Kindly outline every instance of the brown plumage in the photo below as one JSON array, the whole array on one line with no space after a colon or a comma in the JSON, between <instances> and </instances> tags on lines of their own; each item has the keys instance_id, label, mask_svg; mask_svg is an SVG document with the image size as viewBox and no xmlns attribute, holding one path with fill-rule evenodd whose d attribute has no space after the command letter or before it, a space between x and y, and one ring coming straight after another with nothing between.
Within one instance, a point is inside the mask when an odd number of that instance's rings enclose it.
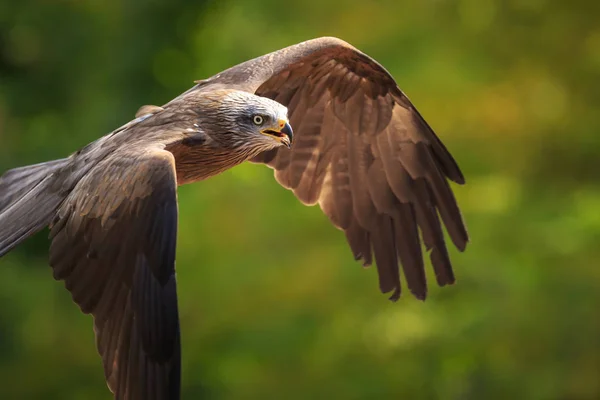
<instances>
[{"instance_id":1,"label":"brown plumage","mask_svg":"<svg viewBox=\"0 0 600 400\"><path fill-rule=\"evenodd\" d=\"M175 255L177 224L177 185L203 180L248 160L273 167L277 181L308 205L318 204L334 225L344 231L354 257L368 266L376 260L381 292L390 292L393 300L400 298L400 264L409 289L418 298L425 299L427 290L419 230L432 262L438 285L452 284L455 280L443 236L442 221L458 250L464 250L469 239L448 179L463 185L464 177L450 154L382 65L348 44L336 38L322 38L304 42L237 65L203 81L162 107L145 105L137 112L136 119L64 159L8 171L0 179L0 257L35 232L50 225L50 262L55 278L63 281L82 311L93 315L98 350L102 357L107 383L117 399L178 399L180 390L180 350L175 273ZM295 131L294 145L288 149L292 133L286 117Z\"/></svg>"}]
</instances>

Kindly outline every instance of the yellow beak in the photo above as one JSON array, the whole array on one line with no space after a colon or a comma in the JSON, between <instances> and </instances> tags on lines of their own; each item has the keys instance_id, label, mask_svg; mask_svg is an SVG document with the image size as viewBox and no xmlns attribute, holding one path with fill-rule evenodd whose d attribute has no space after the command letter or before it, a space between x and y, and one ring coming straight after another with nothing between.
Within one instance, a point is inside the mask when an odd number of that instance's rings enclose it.
<instances>
[{"instance_id":1,"label":"yellow beak","mask_svg":"<svg viewBox=\"0 0 600 400\"><path fill-rule=\"evenodd\" d=\"M277 128L275 129L270 128L262 130L261 133L274 138L275 140L289 148L290 149L293 138L293 132L292 128L287 120L280 119L277 123Z\"/></svg>"}]
</instances>

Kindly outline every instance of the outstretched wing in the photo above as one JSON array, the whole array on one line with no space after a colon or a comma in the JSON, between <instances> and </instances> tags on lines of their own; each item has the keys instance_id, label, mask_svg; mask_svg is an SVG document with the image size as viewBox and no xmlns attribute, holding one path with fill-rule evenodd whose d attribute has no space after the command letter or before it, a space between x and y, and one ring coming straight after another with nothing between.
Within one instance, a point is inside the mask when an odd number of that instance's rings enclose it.
<instances>
[{"instance_id":1,"label":"outstretched wing","mask_svg":"<svg viewBox=\"0 0 600 400\"><path fill-rule=\"evenodd\" d=\"M174 161L172 154L160 149L138 149L129 152L125 147L98 164L77 185L61 207L51 227L50 263L56 279L64 280L67 288L82 311L93 315L97 347L103 361L105 376L109 387L117 399L146 399L163 400L179 398L180 382L180 342L175 273L175 255L178 213Z\"/></svg>"},{"instance_id":2,"label":"outstretched wing","mask_svg":"<svg viewBox=\"0 0 600 400\"><path fill-rule=\"evenodd\" d=\"M462 217L447 179L463 185L464 178L454 159L385 69L374 60L345 42L334 38L320 38L295 45L241 64L205 81L199 85L220 85L249 91L275 100L288 107L291 122L296 134L292 149L279 148L259 155L252 161L265 163L275 169L275 176L279 183L291 190L305 205L318 203L335 226L344 231L354 255L366 265L371 264L373 253L377 264L381 292L393 292L391 299L398 299L401 290L398 263L402 265L408 287L417 298L425 299L427 291L419 231L431 258L438 284L443 286L455 281L438 213L458 250L464 250L468 241L468 236Z\"/></svg>"}]
</instances>

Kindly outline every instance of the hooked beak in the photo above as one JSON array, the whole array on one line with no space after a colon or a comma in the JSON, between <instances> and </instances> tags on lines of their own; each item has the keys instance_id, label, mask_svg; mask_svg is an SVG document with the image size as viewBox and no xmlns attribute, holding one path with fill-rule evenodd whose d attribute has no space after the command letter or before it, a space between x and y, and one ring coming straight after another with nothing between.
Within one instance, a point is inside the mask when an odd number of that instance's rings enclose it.
<instances>
[{"instance_id":1,"label":"hooked beak","mask_svg":"<svg viewBox=\"0 0 600 400\"><path fill-rule=\"evenodd\" d=\"M293 130L288 121L284 120L278 120L278 130L268 129L262 131L262 133L272 137L277 141L290 149L293 138Z\"/></svg>"},{"instance_id":2,"label":"hooked beak","mask_svg":"<svg viewBox=\"0 0 600 400\"><path fill-rule=\"evenodd\" d=\"M284 136L283 137L281 141L281 142L289 148L291 147L291 145L293 138L293 131L291 125L286 121L280 131Z\"/></svg>"}]
</instances>

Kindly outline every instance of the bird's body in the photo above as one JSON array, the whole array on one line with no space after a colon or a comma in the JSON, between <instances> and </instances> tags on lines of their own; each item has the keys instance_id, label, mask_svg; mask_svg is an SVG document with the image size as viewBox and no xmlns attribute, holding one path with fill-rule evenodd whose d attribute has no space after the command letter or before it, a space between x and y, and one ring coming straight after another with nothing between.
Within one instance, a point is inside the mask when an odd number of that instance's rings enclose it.
<instances>
[{"instance_id":1,"label":"bird's body","mask_svg":"<svg viewBox=\"0 0 600 400\"><path fill-rule=\"evenodd\" d=\"M431 258L439 285L455 282L441 228L440 215L455 245L463 251L469 238L447 179L463 184L464 179L453 158L382 66L350 45L336 38L320 38L295 45L240 64L205 80L163 106L144 106L137 112L136 119L92 143L67 158L8 171L0 179L0 257L34 233L50 226L50 262L55 278L63 281L82 311L94 315L94 327L108 385L118 399L179 399L180 351L175 272L175 252L178 212L176 186L204 180L246 161L264 163L274 169L277 181L290 190L305 204L318 204L334 225L344 232L355 257L368 266L376 258L381 290L396 300L400 295L400 263L410 291L423 300L427 292L419 231ZM291 149L292 125L296 138Z\"/></svg>"},{"instance_id":2,"label":"bird's body","mask_svg":"<svg viewBox=\"0 0 600 400\"><path fill-rule=\"evenodd\" d=\"M236 146L224 145L222 135L213 133L219 122L216 104L231 96L241 104L248 104L248 99L257 96L246 93L227 90L192 91L174 100L163 107L156 107L145 113L109 134L90 144L71 156L71 164L62 171L55 171L56 179L63 180L62 174L71 175L71 169L78 171L87 170L106 157L131 149L136 152L149 146L167 150L174 155L178 185L192 183L209 178L235 166L258 154L262 151L270 150L278 145L275 141L268 141L262 146L248 146L246 141L242 141ZM222 130L228 132L229 126L225 123ZM263 102L269 99L259 99Z\"/></svg>"}]
</instances>

